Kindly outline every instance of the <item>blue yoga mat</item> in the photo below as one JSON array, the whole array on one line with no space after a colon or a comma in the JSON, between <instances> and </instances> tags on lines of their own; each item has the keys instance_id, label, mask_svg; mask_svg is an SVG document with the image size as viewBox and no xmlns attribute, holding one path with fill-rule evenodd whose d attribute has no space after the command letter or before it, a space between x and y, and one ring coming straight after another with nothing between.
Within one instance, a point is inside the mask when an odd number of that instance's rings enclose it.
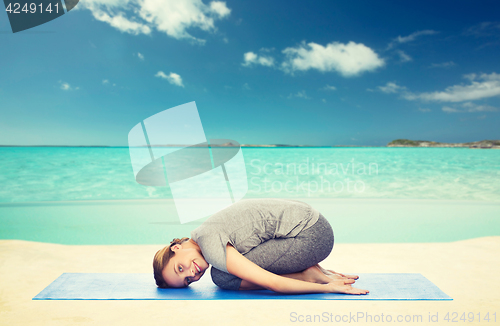
<instances>
[{"instance_id":1,"label":"blue yoga mat","mask_svg":"<svg viewBox=\"0 0 500 326\"><path fill-rule=\"evenodd\" d=\"M212 300L275 299L316 300L453 300L422 275L417 273L397 273L383 274L379 273L359 274L360 278L356 280L355 287L370 290L368 295L324 294L307 294L293 295L276 293L268 290L242 291L231 291L220 289L212 283L209 275L205 276L199 281L186 288L174 289L160 289L156 287L152 273L131 274L111 273L64 273L32 299L35 300Z\"/></svg>"}]
</instances>

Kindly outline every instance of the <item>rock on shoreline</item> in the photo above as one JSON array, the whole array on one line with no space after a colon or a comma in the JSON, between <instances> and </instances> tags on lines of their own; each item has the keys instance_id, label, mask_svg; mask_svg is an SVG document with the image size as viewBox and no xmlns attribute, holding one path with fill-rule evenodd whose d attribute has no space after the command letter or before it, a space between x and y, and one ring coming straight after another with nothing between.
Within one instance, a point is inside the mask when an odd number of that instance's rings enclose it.
<instances>
[{"instance_id":1,"label":"rock on shoreline","mask_svg":"<svg viewBox=\"0 0 500 326\"><path fill-rule=\"evenodd\" d=\"M472 148L495 149L500 149L500 140L485 140L472 142L462 143L443 143L431 141L417 140L401 139L397 139L387 144L387 147L461 147Z\"/></svg>"}]
</instances>

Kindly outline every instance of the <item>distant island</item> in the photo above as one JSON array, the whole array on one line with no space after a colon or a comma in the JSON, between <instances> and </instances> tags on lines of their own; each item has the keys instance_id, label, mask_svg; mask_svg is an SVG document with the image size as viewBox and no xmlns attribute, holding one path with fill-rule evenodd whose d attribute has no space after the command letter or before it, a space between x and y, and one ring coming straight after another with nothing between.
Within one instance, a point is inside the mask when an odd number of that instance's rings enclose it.
<instances>
[{"instance_id":1,"label":"distant island","mask_svg":"<svg viewBox=\"0 0 500 326\"><path fill-rule=\"evenodd\" d=\"M444 143L431 141L421 140L397 139L387 144L387 147L464 147L471 148L494 149L500 149L500 140L485 140L472 142L462 143Z\"/></svg>"},{"instance_id":2,"label":"distant island","mask_svg":"<svg viewBox=\"0 0 500 326\"><path fill-rule=\"evenodd\" d=\"M318 147L327 148L350 147L451 147L470 148L493 149L500 149L500 140L486 140L463 143L445 143L423 140L396 139L392 141L385 146L348 145L334 145L326 146L304 145L271 144L240 144L231 142L217 143L211 143L209 147L233 147L254 148L299 148ZM95 146L77 145L0 145L0 147L59 147L102 148L127 148L130 146L111 146L99 145ZM193 145L171 144L169 145L163 144L154 144L149 146L145 145L139 146L133 146L138 148L145 147L151 147L155 148L162 147L174 147L178 148L191 147L206 147L208 143L203 143L199 144Z\"/></svg>"}]
</instances>

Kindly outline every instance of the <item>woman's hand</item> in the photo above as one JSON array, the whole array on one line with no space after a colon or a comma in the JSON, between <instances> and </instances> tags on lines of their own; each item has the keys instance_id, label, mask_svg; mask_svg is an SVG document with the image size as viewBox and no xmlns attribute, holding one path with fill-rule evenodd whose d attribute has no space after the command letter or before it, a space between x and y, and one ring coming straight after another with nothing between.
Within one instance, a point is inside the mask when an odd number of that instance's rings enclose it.
<instances>
[{"instance_id":1,"label":"woman's hand","mask_svg":"<svg viewBox=\"0 0 500 326\"><path fill-rule=\"evenodd\" d=\"M326 284L327 289L327 293L335 293L350 294L357 295L364 294L362 295L369 293L369 291L352 287L351 283L355 283L353 279L339 279L341 280L336 280L331 282L331 283Z\"/></svg>"}]
</instances>

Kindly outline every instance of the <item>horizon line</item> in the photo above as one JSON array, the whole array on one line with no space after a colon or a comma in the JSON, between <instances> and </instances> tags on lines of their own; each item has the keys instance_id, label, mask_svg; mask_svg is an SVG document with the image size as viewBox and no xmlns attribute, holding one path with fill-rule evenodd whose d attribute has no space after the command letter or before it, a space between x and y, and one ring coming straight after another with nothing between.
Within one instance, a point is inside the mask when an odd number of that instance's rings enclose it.
<instances>
[{"instance_id":1,"label":"horizon line","mask_svg":"<svg viewBox=\"0 0 500 326\"><path fill-rule=\"evenodd\" d=\"M296 145L274 144L267 144L263 145L257 144L241 144L240 147L255 147L270 148L293 147L387 147L387 145ZM97 148L126 148L131 147L127 145L0 145L0 147L74 147ZM187 145L168 145L166 146L150 146L153 147L176 147L174 146L186 147ZM211 145L211 147L236 147L234 146L217 146ZM131 146L133 147L149 147L147 146Z\"/></svg>"}]
</instances>

